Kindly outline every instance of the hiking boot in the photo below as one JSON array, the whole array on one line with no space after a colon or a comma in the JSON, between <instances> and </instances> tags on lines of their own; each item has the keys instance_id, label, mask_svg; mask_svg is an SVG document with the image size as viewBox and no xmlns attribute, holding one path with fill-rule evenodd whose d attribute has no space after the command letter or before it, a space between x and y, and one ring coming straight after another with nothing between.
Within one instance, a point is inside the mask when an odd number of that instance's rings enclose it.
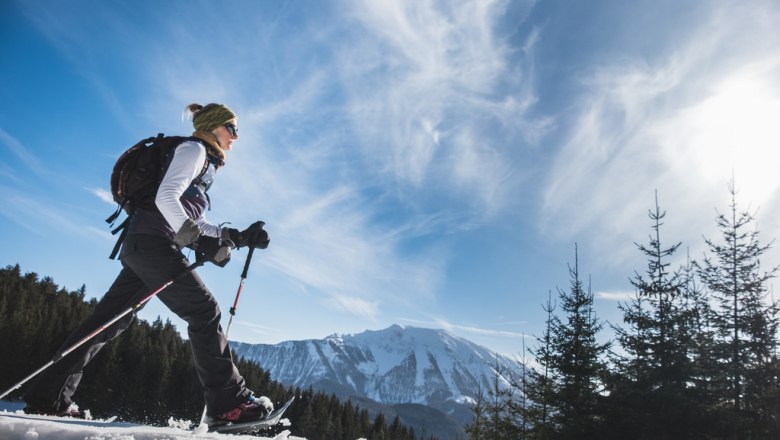
<instances>
[{"instance_id":1,"label":"hiking boot","mask_svg":"<svg viewBox=\"0 0 780 440\"><path fill-rule=\"evenodd\" d=\"M245 402L241 403L239 406L216 417L208 426L218 426L227 424L248 422L262 419L273 411L273 404L266 396L256 397L250 394Z\"/></svg>"},{"instance_id":2,"label":"hiking boot","mask_svg":"<svg viewBox=\"0 0 780 440\"><path fill-rule=\"evenodd\" d=\"M61 417L67 417L85 419L85 414L80 411L78 405L72 403L61 411L54 407L47 407L31 405L27 405L23 410L25 414L43 415Z\"/></svg>"}]
</instances>

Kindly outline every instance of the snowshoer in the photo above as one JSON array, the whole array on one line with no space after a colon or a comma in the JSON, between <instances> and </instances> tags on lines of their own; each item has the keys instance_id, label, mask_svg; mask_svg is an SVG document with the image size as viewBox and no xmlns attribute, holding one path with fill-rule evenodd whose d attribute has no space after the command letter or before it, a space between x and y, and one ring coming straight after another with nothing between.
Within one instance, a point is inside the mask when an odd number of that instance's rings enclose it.
<instances>
[{"instance_id":1,"label":"snowshoer","mask_svg":"<svg viewBox=\"0 0 780 440\"><path fill-rule=\"evenodd\" d=\"M206 193L238 135L236 114L225 105L212 103L205 106L193 103L188 107L195 130L192 136L176 148L160 184L151 208L139 208L132 214L120 255L122 270L90 316L67 338L61 350L84 337L121 311L131 306L152 289L184 272L191 265L181 251L183 247L195 248L198 257L223 267L228 261L231 247L252 246L258 248L266 248L270 240L259 221L243 231L218 226L209 222L204 214L209 202ZM196 370L204 391L208 417L213 424L240 422L262 418L274 409L268 398L255 398L234 364L228 344L220 324L221 314L217 302L195 271L191 271L157 295L164 304L186 322ZM82 377L83 369L104 345L128 328L135 316L131 312L41 374L25 394L26 412L31 413L79 417L80 413L72 398ZM207 163L207 171L200 175Z\"/></svg>"}]
</instances>

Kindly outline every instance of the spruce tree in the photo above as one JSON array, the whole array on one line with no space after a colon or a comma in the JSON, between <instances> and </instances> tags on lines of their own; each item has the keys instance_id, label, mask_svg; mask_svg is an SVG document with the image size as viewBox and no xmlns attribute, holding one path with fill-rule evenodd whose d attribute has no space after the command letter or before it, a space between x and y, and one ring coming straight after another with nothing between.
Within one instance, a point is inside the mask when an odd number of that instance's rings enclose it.
<instances>
[{"instance_id":1,"label":"spruce tree","mask_svg":"<svg viewBox=\"0 0 780 440\"><path fill-rule=\"evenodd\" d=\"M695 404L695 414L690 416L689 424L694 431L716 435L717 431L712 428L716 425L713 419L713 413L712 409L717 401L716 391L713 386L713 377L717 375L718 365L714 355L715 339L715 332L712 322L713 314L709 294L698 282L696 274L696 264L688 255L685 265L680 268L680 285L684 303L683 307L688 312L689 324L687 339L688 353L692 362L691 386L689 388L690 398Z\"/></svg>"},{"instance_id":2,"label":"spruce tree","mask_svg":"<svg viewBox=\"0 0 780 440\"><path fill-rule=\"evenodd\" d=\"M518 427L515 422L513 417L512 408L515 404L514 388L511 386L512 378L508 383L506 377L507 373L502 370L497 357L493 370L493 381L486 407L487 419L487 430L488 438L492 440L514 440L518 439Z\"/></svg>"},{"instance_id":3,"label":"spruce tree","mask_svg":"<svg viewBox=\"0 0 780 440\"><path fill-rule=\"evenodd\" d=\"M530 378L525 386L528 402L523 415L526 428L527 437L535 439L547 439L552 438L553 432L550 421L550 410L555 385L550 377L552 333L553 329L555 305L552 300L552 295L549 291L547 302L542 308L546 313L545 331L542 337L538 338L538 344L535 348L531 348L531 353L535 358L539 367L529 370Z\"/></svg>"},{"instance_id":4,"label":"spruce tree","mask_svg":"<svg viewBox=\"0 0 780 440\"><path fill-rule=\"evenodd\" d=\"M732 180L729 186L731 200L727 214L718 213L716 223L720 231L721 240L705 239L710 253L699 266L698 274L717 302L713 316L713 324L718 331L714 354L721 367L715 384L723 397L719 406L730 408L729 412L721 417L724 432L757 438L769 435L775 438L780 435L776 420L780 408L778 402L778 376L776 351L778 322L778 304L769 297L767 282L776 275L777 266L765 272L761 267L761 257L770 249L771 245L761 245L758 238L759 233L755 225L755 218L749 211L740 211L737 202L735 185Z\"/></svg>"},{"instance_id":5,"label":"spruce tree","mask_svg":"<svg viewBox=\"0 0 780 440\"><path fill-rule=\"evenodd\" d=\"M611 343L599 343L596 336L603 326L593 310L593 295L590 287L586 290L580 277L577 248L575 244L575 262L573 267L569 266L570 282L569 291L558 289L562 315L553 317L547 366L552 384L549 402L551 437L565 439L582 439L599 438L603 384L606 368L603 358Z\"/></svg>"},{"instance_id":6,"label":"spruce tree","mask_svg":"<svg viewBox=\"0 0 780 440\"><path fill-rule=\"evenodd\" d=\"M696 352L693 335L698 304L684 287L684 279L680 272L670 272L670 262L681 243L664 248L661 238L661 227L666 213L661 211L656 193L655 208L649 211L653 231L647 245L635 244L649 262L644 274L636 273L631 280L637 294L630 304L619 305L627 328L615 327L617 339L626 355L617 357L618 375L612 377L610 403L620 411L611 413L612 425L624 424L621 435L634 430L636 438L654 438L669 439L690 437L696 410L695 390L691 385L695 376L693 356Z\"/></svg>"},{"instance_id":7,"label":"spruce tree","mask_svg":"<svg viewBox=\"0 0 780 440\"><path fill-rule=\"evenodd\" d=\"M486 400L484 392L480 387L475 398L472 408L474 415L471 423L464 427L466 432L471 440L487 440L489 439L487 426L488 422L486 411Z\"/></svg>"}]
</instances>

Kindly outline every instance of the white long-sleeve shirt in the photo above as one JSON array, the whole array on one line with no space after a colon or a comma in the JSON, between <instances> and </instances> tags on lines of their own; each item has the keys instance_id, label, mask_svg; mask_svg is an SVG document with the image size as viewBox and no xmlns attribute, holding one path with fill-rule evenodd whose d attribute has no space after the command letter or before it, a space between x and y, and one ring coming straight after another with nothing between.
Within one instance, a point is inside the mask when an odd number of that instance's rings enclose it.
<instances>
[{"instance_id":1,"label":"white long-sleeve shirt","mask_svg":"<svg viewBox=\"0 0 780 440\"><path fill-rule=\"evenodd\" d=\"M174 232L178 232L188 217L186 212L180 201L181 196L198 176L203 169L206 158L206 149L201 143L194 141L186 141L176 148L170 164L159 186L155 201L157 207ZM192 220L198 224L205 235L220 238L221 228L209 222L204 215Z\"/></svg>"}]
</instances>

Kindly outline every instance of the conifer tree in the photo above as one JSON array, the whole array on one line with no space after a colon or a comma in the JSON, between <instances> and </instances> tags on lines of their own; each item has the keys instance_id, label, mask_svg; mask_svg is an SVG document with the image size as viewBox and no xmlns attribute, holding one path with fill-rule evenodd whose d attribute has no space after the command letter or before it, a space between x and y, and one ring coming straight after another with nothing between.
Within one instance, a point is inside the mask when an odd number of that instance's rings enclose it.
<instances>
[{"instance_id":1,"label":"conifer tree","mask_svg":"<svg viewBox=\"0 0 780 440\"><path fill-rule=\"evenodd\" d=\"M387 433L387 429L384 415L380 413L374 420L369 437L372 440L385 440L389 439Z\"/></svg>"},{"instance_id":2,"label":"conifer tree","mask_svg":"<svg viewBox=\"0 0 780 440\"><path fill-rule=\"evenodd\" d=\"M480 387L475 398L475 402L472 406L473 415L472 422L465 427L465 431L471 440L488 440L488 430L487 425L488 423L486 411L486 400L485 395L481 387Z\"/></svg>"},{"instance_id":3,"label":"conifer tree","mask_svg":"<svg viewBox=\"0 0 780 440\"><path fill-rule=\"evenodd\" d=\"M685 302L683 306L689 314L689 332L687 342L692 363L692 370L690 396L696 404L696 413L689 422L691 429L700 432L713 432L712 409L717 401L713 384L713 379L718 369L717 361L714 355L715 337L715 331L712 324L712 310L708 293L698 282L696 274L696 264L688 254L686 264L679 270L682 293Z\"/></svg>"},{"instance_id":4,"label":"conifer tree","mask_svg":"<svg viewBox=\"0 0 780 440\"><path fill-rule=\"evenodd\" d=\"M717 214L716 223L720 231L721 241L705 240L711 254L699 266L699 275L717 302L713 316L713 323L717 331L715 355L722 367L715 384L723 397L720 403L731 409L730 413L723 416L725 432L760 437L770 432L776 438L780 433L775 420L778 413L778 375L776 354L778 322L778 304L769 298L767 282L777 273L777 267L764 271L761 267L761 257L770 249L771 245L761 245L758 239L759 232L754 225L755 217L748 211L740 211L737 203L735 186L732 180L729 186L731 200L727 214Z\"/></svg>"},{"instance_id":5,"label":"conifer tree","mask_svg":"<svg viewBox=\"0 0 780 440\"><path fill-rule=\"evenodd\" d=\"M519 379L512 381L512 388L519 392L520 398L509 401L509 412L514 429L516 433L516 438L520 440L528 438L529 428L529 419L528 415L531 404L530 400L528 399L530 383L530 377L527 366L531 363L527 356L527 351L525 343L525 335L523 332L522 339L522 346L521 351L522 355L518 360L518 364L521 370Z\"/></svg>"},{"instance_id":6,"label":"conifer tree","mask_svg":"<svg viewBox=\"0 0 780 440\"><path fill-rule=\"evenodd\" d=\"M400 420L400 417L396 415L393 420L392 424L388 428L388 434L389 438L394 439L399 439L408 437Z\"/></svg>"},{"instance_id":7,"label":"conifer tree","mask_svg":"<svg viewBox=\"0 0 780 440\"><path fill-rule=\"evenodd\" d=\"M538 339L538 345L531 349L531 354L536 358L539 368L530 370L530 378L525 388L529 402L523 415L526 426L527 437L535 439L547 439L552 438L553 432L550 421L550 406L552 402L554 382L550 378L549 372L551 364L551 350L555 305L552 300L552 293L548 292L547 303L542 307L546 314L545 331L542 337Z\"/></svg>"},{"instance_id":8,"label":"conifer tree","mask_svg":"<svg viewBox=\"0 0 780 440\"><path fill-rule=\"evenodd\" d=\"M669 271L670 261L681 243L665 248L661 240L661 227L666 213L661 211L656 193L655 208L649 211L653 232L650 236L648 245L635 244L649 262L645 274L635 273L631 281L637 295L629 305L621 304L620 308L624 313L623 319L629 328L615 327L617 338L626 355L616 360L619 371L617 380L612 381L610 399L613 407L621 410L624 414L612 413L613 424L628 423L638 436L646 438L685 438L690 436L698 402L695 398L696 389L691 387L695 375L693 354L697 353L693 345L697 302L684 287L682 273Z\"/></svg>"},{"instance_id":9,"label":"conifer tree","mask_svg":"<svg viewBox=\"0 0 780 440\"><path fill-rule=\"evenodd\" d=\"M493 381L486 407L487 422L486 426L487 430L488 438L498 440L506 439L511 440L518 439L518 435L519 428L515 422L512 409L515 405L515 398L514 394L515 388L511 386L514 381L511 377L507 381L506 374L502 369L497 358L493 369Z\"/></svg>"},{"instance_id":10,"label":"conifer tree","mask_svg":"<svg viewBox=\"0 0 780 440\"><path fill-rule=\"evenodd\" d=\"M569 291L558 289L562 316L553 316L547 358L544 366L548 368L550 392L548 406L550 422L549 429L549 438L576 439L599 438L601 402L606 365L603 358L611 343L597 342L597 335L603 326L595 314L593 307L593 295L589 286L586 291L580 277L577 248L575 244L575 262L573 267L569 265L570 282Z\"/></svg>"}]
</instances>

